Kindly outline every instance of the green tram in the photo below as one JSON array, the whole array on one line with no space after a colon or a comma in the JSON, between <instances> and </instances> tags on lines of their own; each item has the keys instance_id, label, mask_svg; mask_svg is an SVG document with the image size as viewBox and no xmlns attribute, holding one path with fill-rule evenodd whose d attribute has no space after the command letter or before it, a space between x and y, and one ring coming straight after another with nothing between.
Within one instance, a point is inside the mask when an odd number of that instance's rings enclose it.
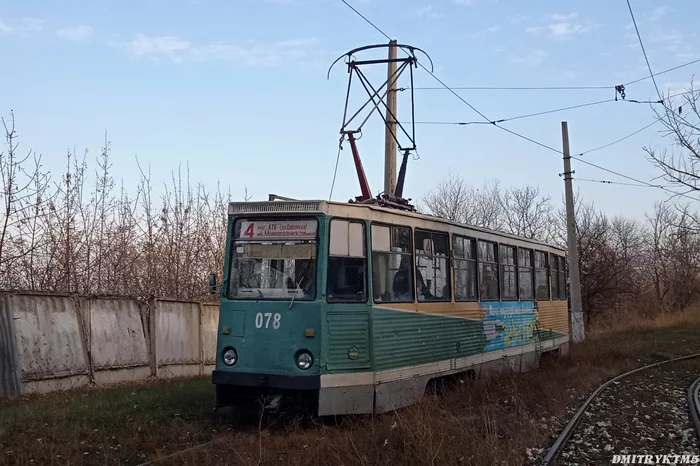
<instances>
[{"instance_id":1,"label":"green tram","mask_svg":"<svg viewBox=\"0 0 700 466\"><path fill-rule=\"evenodd\" d=\"M564 249L543 243L420 214L371 204L316 201L230 202L225 262L221 284L216 366L212 374L217 406L251 407L253 400L262 400L269 411L284 405L309 407L320 416L385 412L415 403L422 397L430 379L469 371L476 375L497 370L523 371L537 367L540 354L552 350L564 355L568 350L569 334ZM216 277L211 276L212 293L216 288Z\"/></svg>"}]
</instances>

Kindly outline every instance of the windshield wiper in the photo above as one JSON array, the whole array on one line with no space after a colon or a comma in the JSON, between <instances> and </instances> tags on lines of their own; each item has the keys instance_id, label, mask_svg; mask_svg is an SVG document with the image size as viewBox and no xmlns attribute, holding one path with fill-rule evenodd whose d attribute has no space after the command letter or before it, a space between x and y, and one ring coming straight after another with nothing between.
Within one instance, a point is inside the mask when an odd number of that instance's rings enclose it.
<instances>
[{"instance_id":1,"label":"windshield wiper","mask_svg":"<svg viewBox=\"0 0 700 466\"><path fill-rule=\"evenodd\" d=\"M303 280L305 276L305 273L297 283L297 288L296 286L295 292L292 296L292 297L289 308L291 310L294 303L294 300L298 291L300 291L300 285Z\"/></svg>"},{"instance_id":2,"label":"windshield wiper","mask_svg":"<svg viewBox=\"0 0 700 466\"><path fill-rule=\"evenodd\" d=\"M292 297L289 308L291 310L294 303L294 300L298 291L301 291L300 286L301 283L303 282L304 278L309 271L311 267L314 263L313 260L313 256L308 259L309 262L304 269L304 271L298 283L297 281L297 287L295 290L295 292Z\"/></svg>"}]
</instances>

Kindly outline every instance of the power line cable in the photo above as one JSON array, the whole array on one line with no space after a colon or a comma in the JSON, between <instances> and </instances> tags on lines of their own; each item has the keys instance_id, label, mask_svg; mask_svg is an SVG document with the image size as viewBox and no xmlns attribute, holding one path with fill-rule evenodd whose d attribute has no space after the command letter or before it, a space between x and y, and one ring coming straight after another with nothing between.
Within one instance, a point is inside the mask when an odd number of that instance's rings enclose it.
<instances>
[{"instance_id":1,"label":"power line cable","mask_svg":"<svg viewBox=\"0 0 700 466\"><path fill-rule=\"evenodd\" d=\"M657 119L641 128L617 140L589 150L577 154L582 155L600 150L616 144L625 140L643 131L659 122ZM492 124L491 122L481 121L470 121L466 122L456 121L416 121L415 124L431 125L460 126L464 126L478 124ZM546 111L533 114L525 115L498 120L496 122L503 122L526 117L539 115L588 106L610 101L596 102ZM669 99L683 95L698 92L700 91L686 91L666 97ZM660 103L657 101L646 102L642 101L627 100L619 102L642 103Z\"/></svg>"},{"instance_id":2,"label":"power line cable","mask_svg":"<svg viewBox=\"0 0 700 466\"><path fill-rule=\"evenodd\" d=\"M655 74L654 76L659 76L675 70L689 66L693 64L700 63L700 58L692 61L679 65L675 67L664 70ZM628 86L654 77L650 75L624 84L626 86Z\"/></svg>"},{"instance_id":3,"label":"power line cable","mask_svg":"<svg viewBox=\"0 0 700 466\"><path fill-rule=\"evenodd\" d=\"M392 39L378 27L351 5L345 0L341 0L342 2L357 14L381 34L389 40L391 41Z\"/></svg>"},{"instance_id":4,"label":"power line cable","mask_svg":"<svg viewBox=\"0 0 700 466\"><path fill-rule=\"evenodd\" d=\"M415 122L418 124L449 125L456 125L485 124L503 123L514 120L527 118L549 114L569 110L598 105L606 103L615 102L615 99L607 99L605 100L592 102L554 109L511 117L485 122L477 122L473 121L467 122L428 121ZM627 101L633 103L642 103L644 102L632 101ZM626 102L624 101L618 101L621 102Z\"/></svg>"},{"instance_id":5,"label":"power line cable","mask_svg":"<svg viewBox=\"0 0 700 466\"><path fill-rule=\"evenodd\" d=\"M571 158L583 163L601 170L615 175L647 186L656 188L661 189L674 195L675 196L679 196L687 198L697 202L699 200L686 194L677 192L669 189L660 185L654 185L650 183L625 175L616 171L612 170L606 168L583 159L577 156L571 156Z\"/></svg>"},{"instance_id":6,"label":"power line cable","mask_svg":"<svg viewBox=\"0 0 700 466\"><path fill-rule=\"evenodd\" d=\"M580 156L606 148L616 144L625 140L641 132L658 123L660 120L654 120L654 121L638 130L612 142L577 154Z\"/></svg>"},{"instance_id":7,"label":"power line cable","mask_svg":"<svg viewBox=\"0 0 700 466\"><path fill-rule=\"evenodd\" d=\"M577 178L572 178L576 181L591 182L606 184L639 187L645 187L650 188L648 187L656 188L663 187L661 186L645 184L627 183L611 181L607 180L601 180L581 178L575 177Z\"/></svg>"},{"instance_id":8,"label":"power line cable","mask_svg":"<svg viewBox=\"0 0 700 466\"><path fill-rule=\"evenodd\" d=\"M599 101L587 103L561 108L544 111L528 114L507 118L498 122L503 122L526 118L559 112L562 111L575 109L592 106L598 105L606 103L615 102L615 99L608 99Z\"/></svg>"},{"instance_id":9,"label":"power line cable","mask_svg":"<svg viewBox=\"0 0 700 466\"><path fill-rule=\"evenodd\" d=\"M659 89L653 72L641 37L631 5L630 0L626 0L631 17L633 22L640 45L651 77L659 98L659 100L663 102L663 98Z\"/></svg>"},{"instance_id":10,"label":"power line cable","mask_svg":"<svg viewBox=\"0 0 700 466\"><path fill-rule=\"evenodd\" d=\"M640 133L659 122L659 120L657 119L637 130L621 138L615 140L611 142L576 154L578 156L582 156L589 153L598 151L611 146L615 145ZM435 121L421 121L415 123L418 124L443 125L462 126L476 124L489 124L491 123L482 121L460 122ZM558 154L563 155L562 151L554 149ZM658 177L664 176L662 174Z\"/></svg>"},{"instance_id":11,"label":"power line cable","mask_svg":"<svg viewBox=\"0 0 700 466\"><path fill-rule=\"evenodd\" d=\"M480 86L456 86L451 88L457 90L500 90L516 91L523 90L540 90L544 91L549 90L614 90L617 85L610 85L606 86L519 86L506 86L502 87ZM700 59L696 59L677 66L650 75L645 76L623 84L626 87L654 77L662 75L691 65L700 63ZM413 87L414 90L446 90L442 87Z\"/></svg>"},{"instance_id":12,"label":"power line cable","mask_svg":"<svg viewBox=\"0 0 700 466\"><path fill-rule=\"evenodd\" d=\"M542 87L452 87L452 89L459 90L607 90L614 89L615 86L544 86ZM414 90L445 90L441 87L413 87Z\"/></svg>"},{"instance_id":13,"label":"power line cable","mask_svg":"<svg viewBox=\"0 0 700 466\"><path fill-rule=\"evenodd\" d=\"M515 136L558 154L563 154L563 152L550 146L523 135L497 124L486 116L458 94L441 80L431 71L426 68L422 63L417 62L420 67L424 70L447 90L484 119L486 123L489 123L498 128ZM698 199L671 190L660 186L656 186L629 176L603 167L575 156L571 156L572 159L576 159L580 162L626 179L642 184L661 189L674 195L688 198L697 202ZM354 8L345 0L340 0L345 4L385 37L391 41L390 37L358 11ZM650 73L653 75L650 68Z\"/></svg>"}]
</instances>

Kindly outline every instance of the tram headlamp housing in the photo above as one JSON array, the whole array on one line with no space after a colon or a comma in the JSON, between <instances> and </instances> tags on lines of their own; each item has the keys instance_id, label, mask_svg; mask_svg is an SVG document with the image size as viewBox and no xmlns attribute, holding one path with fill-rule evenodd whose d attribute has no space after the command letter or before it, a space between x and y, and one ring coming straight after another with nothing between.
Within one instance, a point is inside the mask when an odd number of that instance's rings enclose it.
<instances>
[{"instance_id":1,"label":"tram headlamp housing","mask_svg":"<svg viewBox=\"0 0 700 466\"><path fill-rule=\"evenodd\" d=\"M313 357L308 351L302 351L297 354L296 359L296 363L299 369L304 370L308 370L313 364Z\"/></svg>"},{"instance_id":2,"label":"tram headlamp housing","mask_svg":"<svg viewBox=\"0 0 700 466\"><path fill-rule=\"evenodd\" d=\"M224 349L222 356L223 356L223 361L226 365L231 366L235 365L238 359L236 350L233 348L229 347Z\"/></svg>"}]
</instances>

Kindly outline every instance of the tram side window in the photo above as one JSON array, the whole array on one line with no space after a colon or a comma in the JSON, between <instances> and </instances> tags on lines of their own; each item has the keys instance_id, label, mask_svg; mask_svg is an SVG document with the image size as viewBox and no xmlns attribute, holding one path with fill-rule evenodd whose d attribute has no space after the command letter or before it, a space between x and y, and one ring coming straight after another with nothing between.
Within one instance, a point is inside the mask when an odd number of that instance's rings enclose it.
<instances>
[{"instance_id":1,"label":"tram side window","mask_svg":"<svg viewBox=\"0 0 700 466\"><path fill-rule=\"evenodd\" d=\"M522 249L518 248L518 278L520 297L521 300L534 300L534 290L533 255L533 251L529 249Z\"/></svg>"},{"instance_id":2,"label":"tram side window","mask_svg":"<svg viewBox=\"0 0 700 466\"><path fill-rule=\"evenodd\" d=\"M567 294L566 271L566 261L564 256L558 256L559 260L559 272L558 276L559 288L559 297L563 300L567 299Z\"/></svg>"},{"instance_id":3,"label":"tram side window","mask_svg":"<svg viewBox=\"0 0 700 466\"><path fill-rule=\"evenodd\" d=\"M330 221L330 237L328 267L328 273L326 291L328 302L366 302L367 298L366 287L366 262L365 231L363 222L334 219Z\"/></svg>"},{"instance_id":4,"label":"tram side window","mask_svg":"<svg viewBox=\"0 0 700 466\"><path fill-rule=\"evenodd\" d=\"M561 299L559 289L559 282L558 278L559 272L559 260L557 255L550 254L550 263L551 271L550 275L551 279L552 295L552 299L555 300Z\"/></svg>"},{"instance_id":5,"label":"tram side window","mask_svg":"<svg viewBox=\"0 0 700 466\"><path fill-rule=\"evenodd\" d=\"M456 301L472 301L477 299L477 281L476 258L476 240L454 235L453 240L454 268L455 280L455 288L454 293Z\"/></svg>"},{"instance_id":6,"label":"tram side window","mask_svg":"<svg viewBox=\"0 0 700 466\"><path fill-rule=\"evenodd\" d=\"M547 273L548 265L548 258L547 253L540 251L535 251L534 254L536 300L550 300L550 295L549 282Z\"/></svg>"},{"instance_id":7,"label":"tram side window","mask_svg":"<svg viewBox=\"0 0 700 466\"><path fill-rule=\"evenodd\" d=\"M407 227L372 225L371 231L372 251L372 270L373 292L374 301L378 303L403 302L414 302L412 243L411 229Z\"/></svg>"},{"instance_id":8,"label":"tram side window","mask_svg":"<svg viewBox=\"0 0 700 466\"><path fill-rule=\"evenodd\" d=\"M479 272L479 292L481 300L499 300L499 282L497 256L497 244L492 242L478 241L478 248Z\"/></svg>"},{"instance_id":9,"label":"tram side window","mask_svg":"<svg viewBox=\"0 0 700 466\"><path fill-rule=\"evenodd\" d=\"M448 259L449 255L449 234L415 230L416 292L419 302L430 301L450 301L451 297Z\"/></svg>"},{"instance_id":10,"label":"tram side window","mask_svg":"<svg viewBox=\"0 0 700 466\"><path fill-rule=\"evenodd\" d=\"M517 290L516 257L516 247L505 245L500 245L500 252L501 273L502 285L502 291L501 300L518 300Z\"/></svg>"}]
</instances>

